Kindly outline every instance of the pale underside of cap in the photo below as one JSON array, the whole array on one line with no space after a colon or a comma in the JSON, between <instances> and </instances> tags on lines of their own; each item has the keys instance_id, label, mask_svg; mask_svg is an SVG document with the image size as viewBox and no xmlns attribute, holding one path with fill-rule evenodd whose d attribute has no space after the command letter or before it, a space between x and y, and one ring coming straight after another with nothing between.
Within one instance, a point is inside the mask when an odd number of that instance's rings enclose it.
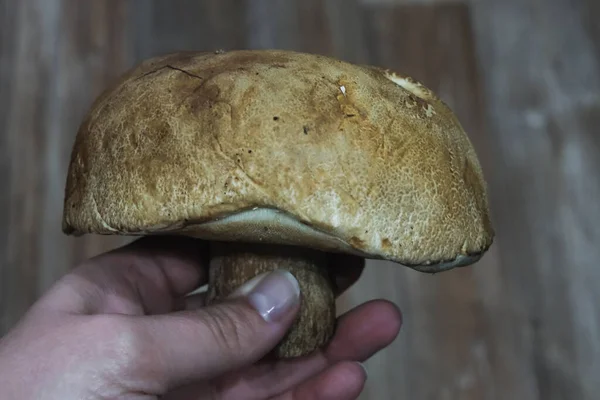
<instances>
[{"instance_id":1,"label":"pale underside of cap","mask_svg":"<svg viewBox=\"0 0 600 400\"><path fill-rule=\"evenodd\" d=\"M478 159L468 138L451 110L423 85L407 77L377 68L351 64L321 56L284 51L263 50L208 53L179 53L148 60L132 70L97 100L78 132L71 159L65 193L63 230L70 234L182 234L210 240L239 241L297 245L394 261L425 271L437 271L475 262L490 246L494 235L490 220L485 182Z\"/></svg>"}]
</instances>

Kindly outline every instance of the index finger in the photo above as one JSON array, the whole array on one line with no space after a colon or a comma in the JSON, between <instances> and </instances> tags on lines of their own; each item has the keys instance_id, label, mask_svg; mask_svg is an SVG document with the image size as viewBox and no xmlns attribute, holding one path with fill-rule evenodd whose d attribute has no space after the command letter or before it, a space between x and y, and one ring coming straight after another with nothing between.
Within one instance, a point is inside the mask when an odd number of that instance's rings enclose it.
<instances>
[{"instance_id":1,"label":"index finger","mask_svg":"<svg viewBox=\"0 0 600 400\"><path fill-rule=\"evenodd\" d=\"M87 260L58 282L44 297L42 304L50 304L53 309L85 314L106 313L116 313L133 315L166 313L175 310L181 297L207 282L208 274L208 242L181 236L149 236Z\"/></svg>"},{"instance_id":2,"label":"index finger","mask_svg":"<svg viewBox=\"0 0 600 400\"><path fill-rule=\"evenodd\" d=\"M208 279L209 257L209 242L180 235L157 235L144 237L122 247L118 248L98 257L105 260L115 268L119 268L128 261L142 273L159 272L154 274L154 279L160 279L164 281L173 296L177 297L185 295L202 285L206 284ZM114 256L117 261L109 263ZM141 276L145 278L153 278L152 276Z\"/></svg>"}]
</instances>

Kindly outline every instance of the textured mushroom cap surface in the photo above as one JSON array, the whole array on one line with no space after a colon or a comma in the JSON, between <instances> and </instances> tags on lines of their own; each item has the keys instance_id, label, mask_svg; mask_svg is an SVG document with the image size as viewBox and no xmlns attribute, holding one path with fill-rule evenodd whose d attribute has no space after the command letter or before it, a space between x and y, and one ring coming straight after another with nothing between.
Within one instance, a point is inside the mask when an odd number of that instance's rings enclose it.
<instances>
[{"instance_id":1,"label":"textured mushroom cap surface","mask_svg":"<svg viewBox=\"0 0 600 400\"><path fill-rule=\"evenodd\" d=\"M352 64L322 56L283 51L258 50L206 53L178 53L151 59L140 64L98 98L80 128L73 149L65 193L63 229L66 233L132 234L173 233L209 239L257 241L308 246L331 251L343 251L414 266L422 265L440 269L473 262L490 246L494 235L490 220L484 177L473 147L452 111L428 89L414 80L379 68Z\"/></svg>"}]
</instances>

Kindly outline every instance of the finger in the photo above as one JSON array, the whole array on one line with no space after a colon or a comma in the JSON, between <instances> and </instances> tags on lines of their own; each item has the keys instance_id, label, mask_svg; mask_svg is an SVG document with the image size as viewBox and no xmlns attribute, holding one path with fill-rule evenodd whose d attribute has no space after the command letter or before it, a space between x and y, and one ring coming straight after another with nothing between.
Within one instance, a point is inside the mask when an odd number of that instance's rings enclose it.
<instances>
[{"instance_id":1,"label":"finger","mask_svg":"<svg viewBox=\"0 0 600 400\"><path fill-rule=\"evenodd\" d=\"M215 392L205 383L196 384L179 388L165 396L163 400L197 400L207 398L209 392L213 398L228 399L241 399L256 400L268 398L275 400L310 399L319 400L336 399L334 400L355 399L362 393L367 376L366 371L362 364L355 362L341 362L328 368L321 373L316 375L285 392L275 397L248 390L235 394L228 392Z\"/></svg>"},{"instance_id":2,"label":"finger","mask_svg":"<svg viewBox=\"0 0 600 400\"><path fill-rule=\"evenodd\" d=\"M133 315L166 313L173 310L176 305L176 299L186 294L206 281L207 256L208 252L205 242L184 237L148 237L88 260L82 265L63 278L49 294L50 302L55 308L66 311L89 314L98 313L116 313Z\"/></svg>"},{"instance_id":3,"label":"finger","mask_svg":"<svg viewBox=\"0 0 600 400\"><path fill-rule=\"evenodd\" d=\"M353 362L342 362L330 367L320 374L317 375L304 382L293 389L276 398L278 400L291 400L304 399L327 400L353 400L357 398L363 390L367 377L365 369L359 363Z\"/></svg>"},{"instance_id":4,"label":"finger","mask_svg":"<svg viewBox=\"0 0 600 400\"><path fill-rule=\"evenodd\" d=\"M339 317L335 335L329 345L324 349L308 356L290 360L258 364L250 369L227 377L216 382L217 390L223 398L243 398L249 393L255 393L257 398L265 398L281 394L332 365L342 361L356 361L363 362L390 344L398 335L402 320L400 312L394 304L383 300L375 300L359 306Z\"/></svg>"},{"instance_id":5,"label":"finger","mask_svg":"<svg viewBox=\"0 0 600 400\"><path fill-rule=\"evenodd\" d=\"M262 358L280 341L293 321L298 310L300 291L297 280L289 272L275 271L262 278L247 295L197 310L156 316L137 321L147 340L145 344L153 355L153 361L139 366L139 372L147 374L141 378L156 380L162 383L165 391L191 382L211 379L226 372L250 365Z\"/></svg>"},{"instance_id":6,"label":"finger","mask_svg":"<svg viewBox=\"0 0 600 400\"><path fill-rule=\"evenodd\" d=\"M338 333L326 348L324 355L329 362L348 360L364 361L371 357L382 349L388 346L395 340L399 333L402 325L402 315L400 309L394 304L385 300L374 300L361 305L340 317L337 329Z\"/></svg>"},{"instance_id":7,"label":"finger","mask_svg":"<svg viewBox=\"0 0 600 400\"><path fill-rule=\"evenodd\" d=\"M360 277L363 271L365 264L364 258L351 255L330 253L329 256L329 270L336 284L335 295L339 296L357 281Z\"/></svg>"}]
</instances>

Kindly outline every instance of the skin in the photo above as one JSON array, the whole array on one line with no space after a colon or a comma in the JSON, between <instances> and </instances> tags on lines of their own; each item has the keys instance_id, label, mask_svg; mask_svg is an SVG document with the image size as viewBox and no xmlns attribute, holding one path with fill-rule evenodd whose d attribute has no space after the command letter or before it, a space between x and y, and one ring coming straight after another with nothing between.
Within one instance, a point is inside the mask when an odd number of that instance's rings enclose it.
<instances>
[{"instance_id":1,"label":"skin","mask_svg":"<svg viewBox=\"0 0 600 400\"><path fill-rule=\"evenodd\" d=\"M16 327L0 340L0 385L4 399L165 399L169 400L188 399L356 399L363 388L367 376L360 363L390 344L398 334L401 324L401 314L394 305L382 300L367 302L338 318L335 336L326 347L307 356L291 360L271 361L268 355L292 324L298 310L296 305L270 321L263 319L252 306L244 293L206 307L202 295L184 296L207 281L207 248L203 242L182 238L145 238L132 244L86 261L56 283L28 312ZM363 266L353 266L336 275L338 295L358 279Z\"/></svg>"}]
</instances>

